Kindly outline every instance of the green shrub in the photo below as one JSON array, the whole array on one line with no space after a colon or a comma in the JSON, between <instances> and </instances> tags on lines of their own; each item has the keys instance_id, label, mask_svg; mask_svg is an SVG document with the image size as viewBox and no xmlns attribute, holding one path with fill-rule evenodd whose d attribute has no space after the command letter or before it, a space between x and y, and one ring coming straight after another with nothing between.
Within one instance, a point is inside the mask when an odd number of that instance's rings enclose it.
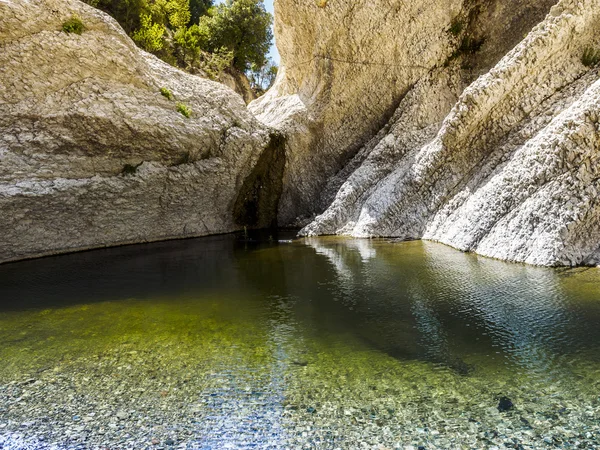
<instances>
[{"instance_id":1,"label":"green shrub","mask_svg":"<svg viewBox=\"0 0 600 450\"><path fill-rule=\"evenodd\" d=\"M600 63L600 50L589 47L585 49L581 60L584 66L589 67L593 67Z\"/></svg>"},{"instance_id":2,"label":"green shrub","mask_svg":"<svg viewBox=\"0 0 600 450\"><path fill-rule=\"evenodd\" d=\"M148 14L145 14L140 17L141 26L131 36L138 46L149 52L157 52L163 49L164 44L163 37L167 29L162 24L153 22L152 16Z\"/></svg>"},{"instance_id":3,"label":"green shrub","mask_svg":"<svg viewBox=\"0 0 600 450\"><path fill-rule=\"evenodd\" d=\"M167 88L162 87L160 90L161 95L162 95L169 100L171 100L173 99L173 95L171 91Z\"/></svg>"},{"instance_id":4,"label":"green shrub","mask_svg":"<svg viewBox=\"0 0 600 450\"><path fill-rule=\"evenodd\" d=\"M185 104L180 102L178 103L177 104L177 111L187 118L190 118L192 114L192 109Z\"/></svg>"},{"instance_id":5,"label":"green shrub","mask_svg":"<svg viewBox=\"0 0 600 450\"><path fill-rule=\"evenodd\" d=\"M165 62L195 74L202 72L215 80L219 80L223 72L234 68L240 72L246 72L252 66L261 67L267 63L267 56L273 40L273 34L271 28L273 17L265 8L264 0L230 0L215 2L211 0L82 0L114 16L139 47L154 54ZM325 7L327 0L316 0Z\"/></svg>"},{"instance_id":6,"label":"green shrub","mask_svg":"<svg viewBox=\"0 0 600 450\"><path fill-rule=\"evenodd\" d=\"M85 28L83 23L80 18L75 15L73 15L70 19L63 23L62 30L67 33L73 33L81 35Z\"/></svg>"},{"instance_id":7,"label":"green shrub","mask_svg":"<svg viewBox=\"0 0 600 450\"><path fill-rule=\"evenodd\" d=\"M201 17L198 24L199 34L205 37L202 49L212 54L224 48L232 52L234 56L230 65L243 73L253 64L260 66L264 64L272 43L273 37L271 26L273 19L272 15L266 11L263 0L237 0L221 3L209 9L206 15Z\"/></svg>"},{"instance_id":8,"label":"green shrub","mask_svg":"<svg viewBox=\"0 0 600 450\"><path fill-rule=\"evenodd\" d=\"M223 47L212 52L200 52L200 56L198 66L203 71L213 80L218 80L221 75L227 68L231 66L234 57L233 55L233 51L228 50L224 47Z\"/></svg>"}]
</instances>

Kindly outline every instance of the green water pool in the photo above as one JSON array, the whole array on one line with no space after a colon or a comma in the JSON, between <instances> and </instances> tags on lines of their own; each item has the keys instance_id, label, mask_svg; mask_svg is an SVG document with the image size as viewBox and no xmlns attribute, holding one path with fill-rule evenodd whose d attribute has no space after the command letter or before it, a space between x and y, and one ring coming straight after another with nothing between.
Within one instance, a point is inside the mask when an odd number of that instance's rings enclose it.
<instances>
[{"instance_id":1,"label":"green water pool","mask_svg":"<svg viewBox=\"0 0 600 450\"><path fill-rule=\"evenodd\" d=\"M294 239L282 234L254 241L233 235L95 251L0 266L0 449L283 448L356 449L600 448L600 268L548 269L506 263L466 254L435 243L331 238Z\"/></svg>"}]
</instances>

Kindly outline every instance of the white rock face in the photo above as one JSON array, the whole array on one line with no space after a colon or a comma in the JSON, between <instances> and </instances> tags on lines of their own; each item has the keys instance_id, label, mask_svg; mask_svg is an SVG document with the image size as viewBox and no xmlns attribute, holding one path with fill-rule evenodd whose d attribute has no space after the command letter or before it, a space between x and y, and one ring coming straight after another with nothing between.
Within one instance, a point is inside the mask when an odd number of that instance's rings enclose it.
<instances>
[{"instance_id":1,"label":"white rock face","mask_svg":"<svg viewBox=\"0 0 600 450\"><path fill-rule=\"evenodd\" d=\"M332 0L278 0L275 5L277 43L285 68L268 94L250 105L250 109L264 122L288 134L287 158L282 198L279 210L279 221L282 225L304 223L329 205L344 178L348 176L348 162L358 154L365 154L363 147L387 124L400 104L428 102L433 109L416 106L422 115L414 122L406 116L404 122L419 127L440 123L469 82L477 75L488 70L534 26L541 21L556 0L506 1L421 0L417 1L391 0L352 1ZM475 57L454 58L462 40L467 37L465 48L482 47ZM453 22L461 22L464 33L451 33Z\"/></svg>"},{"instance_id":2,"label":"white rock face","mask_svg":"<svg viewBox=\"0 0 600 450\"><path fill-rule=\"evenodd\" d=\"M0 8L0 262L42 255L96 247L229 232L240 228L232 213L248 196L246 183L269 141L269 133L247 110L241 98L223 85L184 73L139 50L114 21L103 13L75 0L1 0ZM86 27L82 35L62 32L62 24L74 15L79 16ZM179 101L192 109L192 116L186 119L176 108ZM171 101L160 93L161 88L169 89L174 97Z\"/></svg>"},{"instance_id":3,"label":"white rock face","mask_svg":"<svg viewBox=\"0 0 600 450\"><path fill-rule=\"evenodd\" d=\"M600 92L599 69L590 69L582 64L582 57L587 48L600 48L600 0L563 0L553 7L548 17L494 67L465 90L441 125L436 126L433 120L448 105L436 85L445 83L443 76L421 81L424 92L417 103L406 97L389 125L389 131L365 148L365 154L341 187L330 207L302 232L307 235L340 233L363 237L386 236L408 239L423 238L439 241L458 248L501 259L543 265L569 265L597 263L600 246Z\"/></svg>"},{"instance_id":4,"label":"white rock face","mask_svg":"<svg viewBox=\"0 0 600 450\"><path fill-rule=\"evenodd\" d=\"M76 0L0 0L0 262L88 248L236 231L242 226L269 226L277 214L278 225L305 224L303 235L340 234L434 240L492 257L541 265L600 264L600 68L585 67L581 59L587 49L600 49L600 0L431 0L407 1L277 0L276 33L283 64L273 89L246 109L242 99L223 85L186 74L139 50L110 17ZM82 35L63 33L62 24L76 13L87 27ZM178 112L178 101L194 111L189 119ZM171 90L174 100L160 94L161 87Z\"/></svg>"}]
</instances>

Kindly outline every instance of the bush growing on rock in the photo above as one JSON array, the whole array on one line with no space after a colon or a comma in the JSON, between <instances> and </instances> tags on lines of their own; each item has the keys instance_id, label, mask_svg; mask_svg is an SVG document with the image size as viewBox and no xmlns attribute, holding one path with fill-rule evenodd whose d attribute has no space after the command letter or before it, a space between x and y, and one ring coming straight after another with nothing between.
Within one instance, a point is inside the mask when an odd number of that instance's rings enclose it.
<instances>
[{"instance_id":1,"label":"bush growing on rock","mask_svg":"<svg viewBox=\"0 0 600 450\"><path fill-rule=\"evenodd\" d=\"M177 103L177 111L187 118L190 118L192 114L192 111L190 107L185 104L180 102L181 103Z\"/></svg>"},{"instance_id":2,"label":"bush growing on rock","mask_svg":"<svg viewBox=\"0 0 600 450\"><path fill-rule=\"evenodd\" d=\"M162 95L169 100L171 100L173 99L173 95L171 91L167 88L163 87L159 89L161 94Z\"/></svg>"},{"instance_id":3,"label":"bush growing on rock","mask_svg":"<svg viewBox=\"0 0 600 450\"><path fill-rule=\"evenodd\" d=\"M62 28L64 32L69 33L74 33L80 35L82 34L85 28L83 23L80 18L76 16L73 16L63 24Z\"/></svg>"}]
</instances>

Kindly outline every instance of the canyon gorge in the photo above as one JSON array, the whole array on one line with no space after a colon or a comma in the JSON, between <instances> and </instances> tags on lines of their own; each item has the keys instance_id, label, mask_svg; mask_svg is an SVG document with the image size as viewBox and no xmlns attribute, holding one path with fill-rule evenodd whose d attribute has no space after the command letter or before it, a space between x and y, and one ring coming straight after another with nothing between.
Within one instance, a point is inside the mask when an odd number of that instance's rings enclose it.
<instances>
[{"instance_id":1,"label":"canyon gorge","mask_svg":"<svg viewBox=\"0 0 600 450\"><path fill-rule=\"evenodd\" d=\"M101 247L234 232L245 228L296 227L306 236L338 234L364 238L426 239L497 259L546 266L600 265L600 0L548 0L520 1L443 0L346 2L339 0L280 0L275 4L275 32L282 65L274 87L247 107L240 96L224 85L179 71L137 47L110 16L76 0L0 0L0 262ZM62 32L62 24L76 14L86 26L82 34Z\"/></svg>"}]
</instances>

